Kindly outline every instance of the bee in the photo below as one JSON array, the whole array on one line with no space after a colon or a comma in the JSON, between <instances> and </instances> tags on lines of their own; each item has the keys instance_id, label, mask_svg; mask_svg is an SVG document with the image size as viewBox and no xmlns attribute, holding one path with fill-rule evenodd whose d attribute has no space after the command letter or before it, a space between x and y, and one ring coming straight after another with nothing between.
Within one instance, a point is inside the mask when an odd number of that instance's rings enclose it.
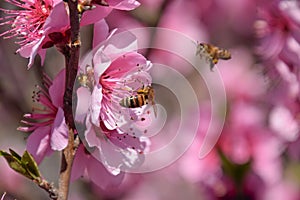
<instances>
[{"instance_id":1,"label":"bee","mask_svg":"<svg viewBox=\"0 0 300 200\"><path fill-rule=\"evenodd\" d=\"M134 108L141 107L148 104L151 104L153 107L155 117L157 117L157 107L156 107L154 99L155 97L154 89L150 86L149 86L144 87L143 85L143 87L137 90L136 92L137 94L123 98L119 103L122 107L130 108Z\"/></svg>"},{"instance_id":2,"label":"bee","mask_svg":"<svg viewBox=\"0 0 300 200\"><path fill-rule=\"evenodd\" d=\"M231 54L227 49L221 48L218 47L210 44L204 43L199 43L197 46L197 50L196 55L200 55L200 57L205 56L208 62L209 60L210 64L210 69L212 70L215 64L217 64L219 59L221 59L226 60L231 59Z\"/></svg>"}]
</instances>

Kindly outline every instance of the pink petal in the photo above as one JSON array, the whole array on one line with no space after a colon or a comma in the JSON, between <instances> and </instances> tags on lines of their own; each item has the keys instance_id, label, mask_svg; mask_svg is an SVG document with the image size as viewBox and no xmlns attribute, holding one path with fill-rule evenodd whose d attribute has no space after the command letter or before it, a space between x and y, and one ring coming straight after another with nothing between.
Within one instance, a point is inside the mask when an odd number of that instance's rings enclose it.
<instances>
[{"instance_id":1,"label":"pink petal","mask_svg":"<svg viewBox=\"0 0 300 200\"><path fill-rule=\"evenodd\" d=\"M93 9L88 11L84 12L80 23L81 26L89 25L90 24L95 23L101 20L109 14L112 10L112 8L107 6L104 6L96 5L96 8Z\"/></svg>"},{"instance_id":2,"label":"pink petal","mask_svg":"<svg viewBox=\"0 0 300 200\"><path fill-rule=\"evenodd\" d=\"M103 189L107 189L114 188L120 185L120 184L124 178L124 173L121 173L117 175L113 175L106 170L106 169L101 162L96 159L92 157L88 160L87 167L88 174L91 180L97 185Z\"/></svg>"},{"instance_id":3,"label":"pink petal","mask_svg":"<svg viewBox=\"0 0 300 200\"><path fill-rule=\"evenodd\" d=\"M101 145L101 141L99 137L96 135L99 135L99 131L101 134L101 132L100 128L97 127L92 125L89 121L89 118L87 118L87 120L86 129L84 134L85 138L86 141L90 148L91 147L96 147L94 146L99 147Z\"/></svg>"},{"instance_id":4,"label":"pink petal","mask_svg":"<svg viewBox=\"0 0 300 200\"><path fill-rule=\"evenodd\" d=\"M81 144L78 148L73 162L71 176L71 181L75 181L76 180L82 176L83 176L86 168L86 164L88 163L88 155L85 153L84 146Z\"/></svg>"},{"instance_id":5,"label":"pink petal","mask_svg":"<svg viewBox=\"0 0 300 200\"><path fill-rule=\"evenodd\" d=\"M88 88L83 87L79 87L77 91L77 105L75 115L75 121L83 123L83 122L86 117L90 106L91 98L91 93Z\"/></svg>"},{"instance_id":6,"label":"pink petal","mask_svg":"<svg viewBox=\"0 0 300 200\"><path fill-rule=\"evenodd\" d=\"M98 48L94 55L93 60L93 65L96 66L98 66L94 68L95 78L95 80L99 80L100 77L106 69L110 66L111 62L111 61L108 56L106 56L103 52L103 48Z\"/></svg>"},{"instance_id":7,"label":"pink petal","mask_svg":"<svg viewBox=\"0 0 300 200\"><path fill-rule=\"evenodd\" d=\"M101 115L100 116L104 123L106 128L110 130L113 130L117 128L117 126L114 116L112 114L108 114L107 115L106 110L110 110L108 109L110 108L102 107L101 111Z\"/></svg>"},{"instance_id":8,"label":"pink petal","mask_svg":"<svg viewBox=\"0 0 300 200\"><path fill-rule=\"evenodd\" d=\"M121 130L133 136L137 136L137 137L141 136L145 134L146 131L149 136L149 131L154 132L158 131L162 126L158 123L156 122L161 122L161 117L160 120L154 120L156 119L152 111L152 107L145 110L147 110L148 112L151 108L151 111L148 113L144 113L140 115L133 117L134 120L132 120L131 115L126 115L123 117L128 117L128 119L126 119L127 123L122 124L120 127Z\"/></svg>"},{"instance_id":9,"label":"pink petal","mask_svg":"<svg viewBox=\"0 0 300 200\"><path fill-rule=\"evenodd\" d=\"M104 19L99 21L94 24L94 30L93 43L93 47L95 47L105 40L107 37L109 33L109 29L108 25Z\"/></svg>"},{"instance_id":10,"label":"pink petal","mask_svg":"<svg viewBox=\"0 0 300 200\"><path fill-rule=\"evenodd\" d=\"M281 31L277 30L270 35L262 39L262 44L258 49L258 53L259 53L265 57L268 58L272 58L280 53L284 45L285 41L285 36Z\"/></svg>"},{"instance_id":11,"label":"pink petal","mask_svg":"<svg viewBox=\"0 0 300 200\"><path fill-rule=\"evenodd\" d=\"M141 5L138 1L132 0L109 0L107 1L109 5L109 6L115 9L124 10L132 10L136 8Z\"/></svg>"},{"instance_id":12,"label":"pink petal","mask_svg":"<svg viewBox=\"0 0 300 200\"><path fill-rule=\"evenodd\" d=\"M277 106L271 111L270 116L270 127L279 135L283 138L288 141L294 141L298 138L299 132L299 126L297 122L288 109L282 106Z\"/></svg>"},{"instance_id":13,"label":"pink petal","mask_svg":"<svg viewBox=\"0 0 300 200\"><path fill-rule=\"evenodd\" d=\"M40 49L38 52L39 57L40 56L41 60L41 64L43 67L45 59L46 55L46 49Z\"/></svg>"},{"instance_id":14,"label":"pink petal","mask_svg":"<svg viewBox=\"0 0 300 200\"><path fill-rule=\"evenodd\" d=\"M124 54L124 55L119 57L111 63L111 65L107 71L112 71L120 69L121 71L118 73L122 76L128 72L135 71L137 71L140 67L147 66L146 58L140 54L135 52L130 53Z\"/></svg>"},{"instance_id":15,"label":"pink petal","mask_svg":"<svg viewBox=\"0 0 300 200\"><path fill-rule=\"evenodd\" d=\"M141 145L143 145L143 143L139 141L139 139L134 140L132 137L127 139L121 138L125 135L119 135L119 137L115 134L112 139L110 136L108 140L103 140L101 143L101 148L99 148L99 152L95 151L93 154L97 159L101 161L107 170L111 173L115 175L123 171L130 171L141 165L144 160L144 154L135 150L134 147L142 149ZM127 146L132 145L132 147L124 148L117 146L120 145L124 147ZM110 135L115 133L110 132ZM127 141L130 144L126 144Z\"/></svg>"},{"instance_id":16,"label":"pink petal","mask_svg":"<svg viewBox=\"0 0 300 200\"><path fill-rule=\"evenodd\" d=\"M99 86L95 86L93 92L92 91L91 114L91 119L92 123L99 127L100 126L99 121L100 112L101 108L102 94L102 88L98 85Z\"/></svg>"},{"instance_id":17,"label":"pink petal","mask_svg":"<svg viewBox=\"0 0 300 200\"><path fill-rule=\"evenodd\" d=\"M109 137L109 138L112 143L113 144L123 149L130 148L135 150L139 152L139 153L143 152L146 147L146 142L140 140L140 137L138 137L130 135L127 133L120 134L115 131L111 131Z\"/></svg>"},{"instance_id":18,"label":"pink petal","mask_svg":"<svg viewBox=\"0 0 300 200\"><path fill-rule=\"evenodd\" d=\"M51 129L50 126L43 126L45 127L40 127L38 128L28 137L26 147L26 148L30 154L31 153L38 164L43 160L45 156L49 155L53 152L50 147L50 133Z\"/></svg>"},{"instance_id":19,"label":"pink petal","mask_svg":"<svg viewBox=\"0 0 300 200\"><path fill-rule=\"evenodd\" d=\"M67 145L68 143L68 128L65 122L64 113L62 109L58 107L58 111L53 125L51 137L51 148L54 150L62 151Z\"/></svg>"},{"instance_id":20,"label":"pink petal","mask_svg":"<svg viewBox=\"0 0 300 200\"><path fill-rule=\"evenodd\" d=\"M132 33L128 31L118 32L118 30L114 29L116 30L111 31L111 33L107 40L104 42L105 47L103 51L107 55L113 60L123 54L134 51L137 51L138 49L137 39L135 35Z\"/></svg>"},{"instance_id":21,"label":"pink petal","mask_svg":"<svg viewBox=\"0 0 300 200\"><path fill-rule=\"evenodd\" d=\"M52 103L57 107L63 107L63 99L65 87L65 69L64 69L60 71L54 79L52 84L49 88L49 92L51 99Z\"/></svg>"},{"instance_id":22,"label":"pink petal","mask_svg":"<svg viewBox=\"0 0 300 200\"><path fill-rule=\"evenodd\" d=\"M52 32L56 32L64 30L64 31L68 29L66 28L69 27L69 17L66 10L65 3L62 1L55 6L46 20L43 29L45 30L45 34L51 33Z\"/></svg>"},{"instance_id":23,"label":"pink petal","mask_svg":"<svg viewBox=\"0 0 300 200\"><path fill-rule=\"evenodd\" d=\"M21 53L20 54L22 57L29 58L28 69L33 65L34 61L34 59L40 49L40 47L45 38L45 35L44 35L38 40L36 40L28 44L27 44L19 49L18 49L17 53Z\"/></svg>"}]
</instances>

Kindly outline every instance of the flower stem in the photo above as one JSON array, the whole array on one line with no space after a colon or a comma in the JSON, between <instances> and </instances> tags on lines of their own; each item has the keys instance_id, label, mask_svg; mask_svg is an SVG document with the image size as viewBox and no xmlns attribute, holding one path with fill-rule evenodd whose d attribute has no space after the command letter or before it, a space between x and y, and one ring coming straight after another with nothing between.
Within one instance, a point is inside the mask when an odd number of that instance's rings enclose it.
<instances>
[{"instance_id":1,"label":"flower stem","mask_svg":"<svg viewBox=\"0 0 300 200\"><path fill-rule=\"evenodd\" d=\"M58 200L67 200L68 197L70 180L72 165L76 151L78 147L79 143L78 137L75 137L75 126L72 109L72 93L78 69L79 58L80 46L80 37L79 33L80 23L80 18L77 7L78 4L78 0L68 0L67 3L68 3L70 19L71 35L71 44L67 48L69 53L65 53L66 65L66 77L64 99L64 103L63 108L66 122L69 128L68 135L68 144L66 148L62 151L61 167L59 179L59 183Z\"/></svg>"},{"instance_id":2,"label":"flower stem","mask_svg":"<svg viewBox=\"0 0 300 200\"><path fill-rule=\"evenodd\" d=\"M58 192L56 188L54 187L53 183L49 183L47 180L43 179L39 181L37 181L39 182L33 181L37 183L39 187L43 189L49 193L49 197L54 200L56 200L58 197Z\"/></svg>"}]
</instances>

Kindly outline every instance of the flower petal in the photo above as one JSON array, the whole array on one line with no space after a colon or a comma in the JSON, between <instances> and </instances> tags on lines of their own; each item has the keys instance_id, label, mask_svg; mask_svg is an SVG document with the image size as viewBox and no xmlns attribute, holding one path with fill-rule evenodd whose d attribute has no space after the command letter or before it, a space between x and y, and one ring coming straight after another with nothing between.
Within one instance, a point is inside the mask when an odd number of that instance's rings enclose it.
<instances>
[{"instance_id":1,"label":"flower petal","mask_svg":"<svg viewBox=\"0 0 300 200\"><path fill-rule=\"evenodd\" d=\"M54 122L51 134L51 148L54 150L62 151L67 145L68 143L68 128L65 122L64 113L62 109L58 107L58 111L55 119Z\"/></svg>"},{"instance_id":2,"label":"flower petal","mask_svg":"<svg viewBox=\"0 0 300 200\"><path fill-rule=\"evenodd\" d=\"M273 109L270 114L270 127L279 135L287 141L294 141L298 138L299 134L299 130L300 130L299 126L297 122L292 115L292 113L286 108L282 106L278 106L274 108Z\"/></svg>"},{"instance_id":3,"label":"flower petal","mask_svg":"<svg viewBox=\"0 0 300 200\"><path fill-rule=\"evenodd\" d=\"M83 13L82 18L80 24L82 26L83 26L95 23L101 20L109 14L112 10L112 8L107 6L105 6L95 5L95 8L91 10L89 10Z\"/></svg>"},{"instance_id":4,"label":"flower petal","mask_svg":"<svg viewBox=\"0 0 300 200\"><path fill-rule=\"evenodd\" d=\"M129 31L121 32L118 33L118 30L116 29L112 31L110 35L103 45L105 46L103 52L113 60L123 54L130 52L137 51L138 49L137 39L135 35Z\"/></svg>"},{"instance_id":5,"label":"flower petal","mask_svg":"<svg viewBox=\"0 0 300 200\"><path fill-rule=\"evenodd\" d=\"M90 148L91 147L99 147L101 144L100 138L98 136L99 134L97 133L101 132L101 130L89 122L89 116L88 116L86 125L86 129L84 134L85 138L86 141Z\"/></svg>"},{"instance_id":6,"label":"flower petal","mask_svg":"<svg viewBox=\"0 0 300 200\"><path fill-rule=\"evenodd\" d=\"M85 171L87 162L88 162L88 158L86 153L85 152L84 146L81 143L78 148L76 152L76 154L73 162L71 176L71 181L75 181L76 180L82 176L83 176Z\"/></svg>"},{"instance_id":7,"label":"flower petal","mask_svg":"<svg viewBox=\"0 0 300 200\"><path fill-rule=\"evenodd\" d=\"M20 53L21 56L27 58L29 58L28 69L30 69L34 62L34 59L37 54L41 48L42 47L40 47L45 38L45 35L44 35L38 40L36 40L30 43L29 43L17 50L17 53ZM43 57L42 59L44 59Z\"/></svg>"},{"instance_id":8,"label":"flower petal","mask_svg":"<svg viewBox=\"0 0 300 200\"><path fill-rule=\"evenodd\" d=\"M55 5L50 14L46 20L44 26L45 34L51 33L52 32L56 32L60 31L65 30L69 27L70 22L69 21L69 17L66 9L65 4L62 0L61 2L56 5Z\"/></svg>"},{"instance_id":9,"label":"flower petal","mask_svg":"<svg viewBox=\"0 0 300 200\"><path fill-rule=\"evenodd\" d=\"M109 0L107 1L109 5L109 6L115 9L124 10L132 10L136 8L141 5L138 1L132 0Z\"/></svg>"},{"instance_id":10,"label":"flower petal","mask_svg":"<svg viewBox=\"0 0 300 200\"><path fill-rule=\"evenodd\" d=\"M79 87L77 91L77 105L75 115L75 121L82 123L84 123L83 122L87 115L89 106L90 106L91 100L91 93L88 88L84 87Z\"/></svg>"},{"instance_id":11,"label":"flower petal","mask_svg":"<svg viewBox=\"0 0 300 200\"><path fill-rule=\"evenodd\" d=\"M109 33L109 29L108 25L104 19L99 21L94 24L94 28L93 43L93 47L95 47L105 40L107 37Z\"/></svg>"},{"instance_id":12,"label":"flower petal","mask_svg":"<svg viewBox=\"0 0 300 200\"><path fill-rule=\"evenodd\" d=\"M26 147L26 148L30 154L31 153L38 164L43 160L45 156L49 155L53 152L50 147L50 133L51 129L50 126L44 126L38 128L28 137Z\"/></svg>"},{"instance_id":13,"label":"flower petal","mask_svg":"<svg viewBox=\"0 0 300 200\"><path fill-rule=\"evenodd\" d=\"M102 88L98 85L99 86L95 86L93 91L92 94L91 111L91 120L93 124L99 127L100 125L99 120L101 107L102 95Z\"/></svg>"},{"instance_id":14,"label":"flower petal","mask_svg":"<svg viewBox=\"0 0 300 200\"><path fill-rule=\"evenodd\" d=\"M52 102L54 106L59 107L63 107L63 99L65 87L65 69L62 69L54 79L52 84L49 88L49 92L51 99Z\"/></svg>"},{"instance_id":15,"label":"flower petal","mask_svg":"<svg viewBox=\"0 0 300 200\"><path fill-rule=\"evenodd\" d=\"M112 175L103 165L100 161L92 157L88 160L87 167L88 174L91 180L97 185L103 189L107 189L112 188L119 186L123 179L125 174L122 172L117 175Z\"/></svg>"}]
</instances>

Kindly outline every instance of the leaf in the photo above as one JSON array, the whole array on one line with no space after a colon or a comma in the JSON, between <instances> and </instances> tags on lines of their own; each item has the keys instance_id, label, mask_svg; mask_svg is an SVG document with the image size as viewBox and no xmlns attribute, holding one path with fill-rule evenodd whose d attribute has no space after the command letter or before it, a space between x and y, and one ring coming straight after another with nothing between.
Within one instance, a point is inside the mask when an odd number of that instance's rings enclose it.
<instances>
[{"instance_id":1,"label":"leaf","mask_svg":"<svg viewBox=\"0 0 300 200\"><path fill-rule=\"evenodd\" d=\"M5 158L7 162L10 167L11 168L15 171L27 177L27 178L31 178L29 174L28 174L26 169L23 166L20 159L18 158L22 158L19 155L14 152L12 154L12 155L4 151L0 151L0 155L4 157ZM12 150L10 150L11 151L12 153Z\"/></svg>"},{"instance_id":2,"label":"leaf","mask_svg":"<svg viewBox=\"0 0 300 200\"><path fill-rule=\"evenodd\" d=\"M40 181L41 179L40 170L39 172L38 166L33 157L27 152L29 151L25 151L22 157L16 153L16 152L11 149L9 149L10 153L0 150L0 156L3 156L6 160L9 166L15 171L32 180L35 180Z\"/></svg>"},{"instance_id":3,"label":"leaf","mask_svg":"<svg viewBox=\"0 0 300 200\"><path fill-rule=\"evenodd\" d=\"M14 151L11 149L9 149L10 152L12 156L13 156L19 160L21 160L20 154L19 156L15 151Z\"/></svg>"},{"instance_id":4,"label":"leaf","mask_svg":"<svg viewBox=\"0 0 300 200\"><path fill-rule=\"evenodd\" d=\"M249 171L251 167L252 162L251 158L248 162L242 164L238 164L233 162L219 149L218 148L218 152L222 162L222 167L224 171L224 173L228 175L232 178L233 178L237 185L241 185L246 175Z\"/></svg>"},{"instance_id":5,"label":"leaf","mask_svg":"<svg viewBox=\"0 0 300 200\"><path fill-rule=\"evenodd\" d=\"M40 172L38 168L38 166L36 162L32 156L28 151L25 151L21 159L22 164L24 164L25 168L29 174L30 174L33 179L38 180L38 179L42 177L41 176Z\"/></svg>"}]
</instances>

